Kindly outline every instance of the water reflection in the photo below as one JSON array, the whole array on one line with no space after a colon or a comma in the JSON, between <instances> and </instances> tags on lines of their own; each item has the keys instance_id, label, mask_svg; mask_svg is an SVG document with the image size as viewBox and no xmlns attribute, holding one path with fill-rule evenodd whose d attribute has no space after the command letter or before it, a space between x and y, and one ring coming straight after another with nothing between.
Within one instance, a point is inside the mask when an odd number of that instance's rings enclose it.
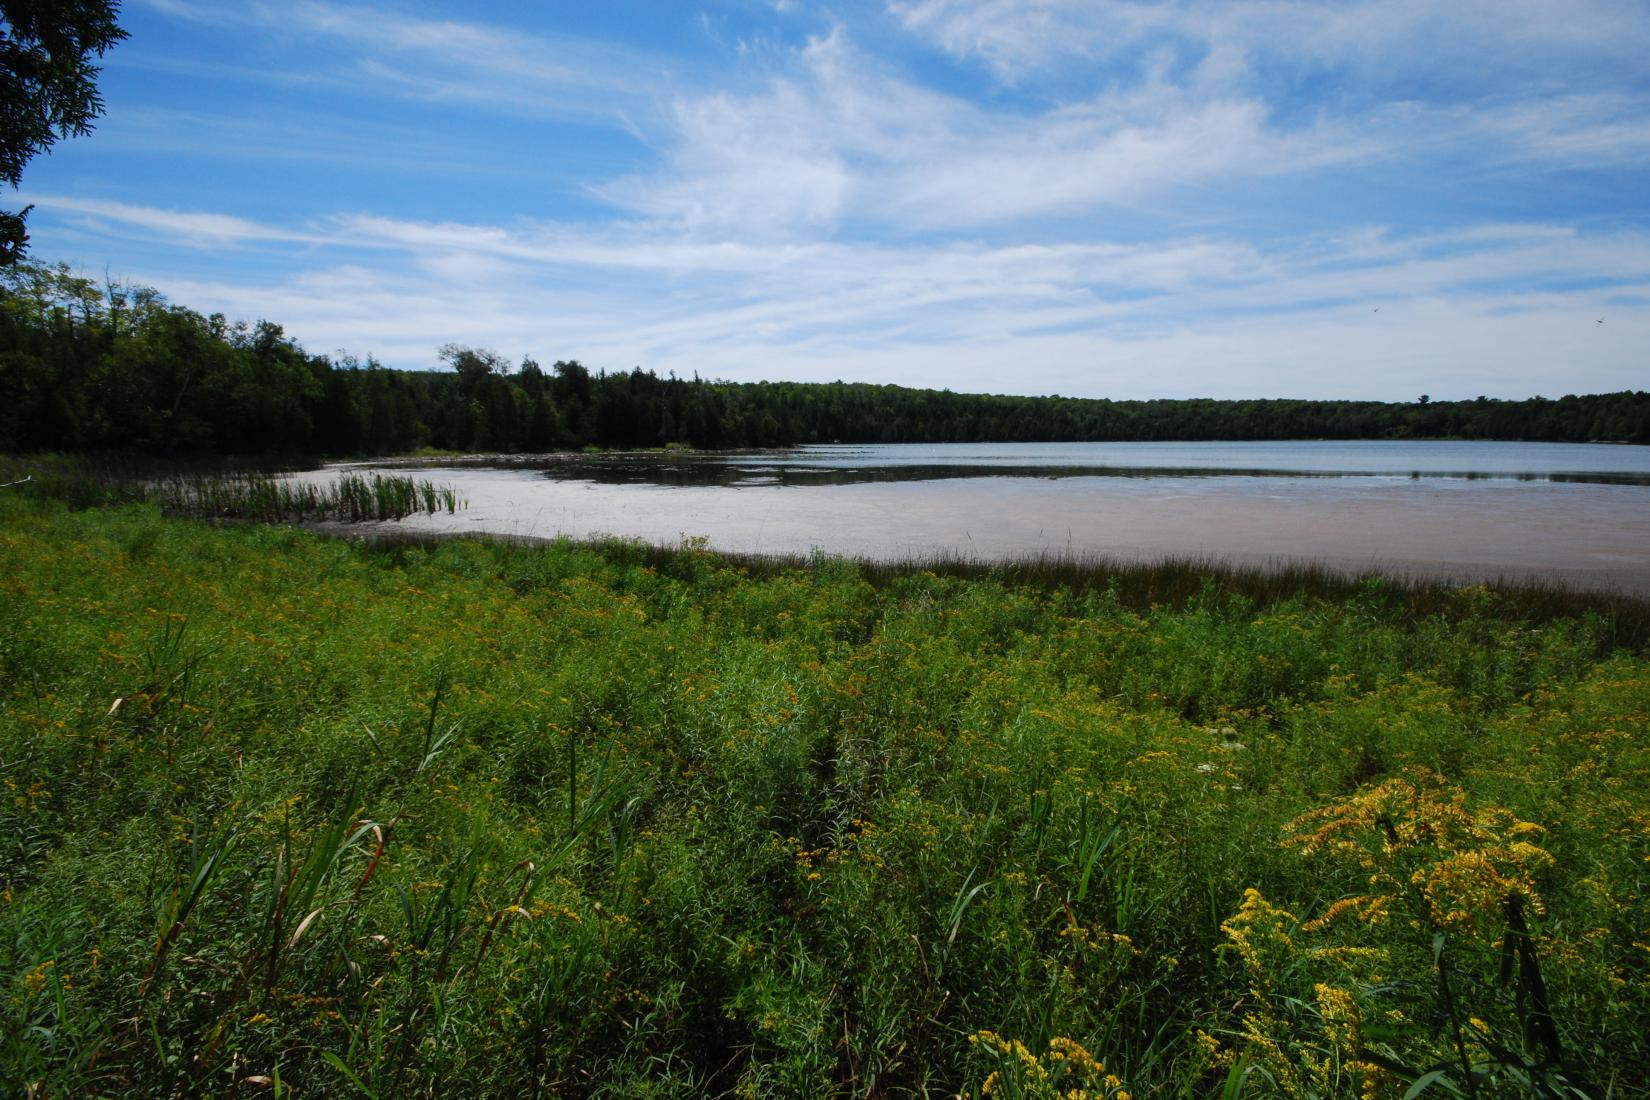
<instances>
[{"instance_id":1,"label":"water reflection","mask_svg":"<svg viewBox=\"0 0 1650 1100\"><path fill-rule=\"evenodd\" d=\"M1156 466L1072 465L964 465L960 464L830 465L776 464L758 459L719 458L692 460L623 456L550 463L541 472L552 479L614 485L637 484L683 487L742 487L835 486L871 483L917 482L977 478L1032 478L1048 480L1075 478L1182 478L1259 477L1305 479L1380 478L1399 476L1415 480L1430 478L1650 486L1650 475L1624 472L1519 472L1410 470L1406 475L1374 470L1335 471L1232 467L1228 468Z\"/></svg>"},{"instance_id":2,"label":"water reflection","mask_svg":"<svg viewBox=\"0 0 1650 1100\"><path fill-rule=\"evenodd\" d=\"M652 485L668 487L808 487L934 481L979 478L1033 478L1043 480L1078 478L1222 478L1351 479L1392 478L1540 482L1636 486L1650 486L1650 473L1618 470L1502 470L1414 468L1406 471L1374 468L1323 469L1250 466L1084 464L1032 459L1019 462L917 461L876 462L873 455L855 455L859 461L811 461L809 451L779 453L687 455L641 453L568 456L491 456L464 462L469 467L536 471L553 480L613 485Z\"/></svg>"},{"instance_id":3,"label":"water reflection","mask_svg":"<svg viewBox=\"0 0 1650 1100\"><path fill-rule=\"evenodd\" d=\"M1370 570L1467 579L1533 577L1650 593L1650 448L1478 443L1302 442L1273 444L1108 444L828 446L736 454L673 453L481 457L422 461L416 475L452 485L468 506L453 516L409 518L396 526L401 531L492 533L514 538L621 536L665 545L703 534L719 550L762 554L830 553L881 560L920 560L947 555L979 560L1024 560L1050 555L1150 561L1172 556L1258 566L1306 562L1355 573ZM297 477L327 479L334 468Z\"/></svg>"}]
</instances>

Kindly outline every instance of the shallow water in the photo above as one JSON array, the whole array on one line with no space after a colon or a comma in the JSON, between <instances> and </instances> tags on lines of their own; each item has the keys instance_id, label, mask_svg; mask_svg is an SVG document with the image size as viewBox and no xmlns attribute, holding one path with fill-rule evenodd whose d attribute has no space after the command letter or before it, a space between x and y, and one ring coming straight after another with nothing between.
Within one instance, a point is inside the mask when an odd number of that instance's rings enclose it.
<instances>
[{"instance_id":1,"label":"shallow water","mask_svg":"<svg viewBox=\"0 0 1650 1100\"><path fill-rule=\"evenodd\" d=\"M1314 563L1338 569L1467 579L1551 579L1589 587L1650 593L1650 448L1602 445L1352 442L818 446L782 452L718 455L556 456L419 465L415 475L453 485L469 505L455 515L411 518L391 526L399 531L492 533L525 538L624 536L665 544L704 535L717 550L771 554L828 553L885 560L954 556L999 561L1050 554L1135 561L1192 557L1248 565ZM304 477L332 477L333 467Z\"/></svg>"}]
</instances>

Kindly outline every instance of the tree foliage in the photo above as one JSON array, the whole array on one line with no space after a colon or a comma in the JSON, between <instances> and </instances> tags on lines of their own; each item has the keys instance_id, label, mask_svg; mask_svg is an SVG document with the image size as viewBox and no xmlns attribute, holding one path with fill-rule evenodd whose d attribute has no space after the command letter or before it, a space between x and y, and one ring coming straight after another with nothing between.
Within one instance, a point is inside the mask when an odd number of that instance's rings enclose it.
<instances>
[{"instance_id":1,"label":"tree foliage","mask_svg":"<svg viewBox=\"0 0 1650 1100\"><path fill-rule=\"evenodd\" d=\"M236 324L168 302L151 288L92 283L63 266L22 263L0 271L0 450L117 449L170 454L260 453L378 455L431 447L463 451L532 452L586 447L641 448L681 444L710 449L818 443L1110 441L1451 438L1650 442L1650 393L1395 403L1280 399L1139 401L967 394L858 383L734 383L660 376L648 371L593 372L575 360L556 361L548 370L529 357L516 367L496 352L449 343L439 352L451 371L392 371L374 361L309 355L274 323Z\"/></svg>"},{"instance_id":2,"label":"tree foliage","mask_svg":"<svg viewBox=\"0 0 1650 1100\"><path fill-rule=\"evenodd\" d=\"M89 134L92 122L103 113L103 104L95 83L100 68L92 61L128 35L117 24L118 0L0 0L0 177L17 188L25 164L36 155L49 149L58 139ZM18 213L0 211L0 263L16 263L26 244L26 209Z\"/></svg>"}]
</instances>

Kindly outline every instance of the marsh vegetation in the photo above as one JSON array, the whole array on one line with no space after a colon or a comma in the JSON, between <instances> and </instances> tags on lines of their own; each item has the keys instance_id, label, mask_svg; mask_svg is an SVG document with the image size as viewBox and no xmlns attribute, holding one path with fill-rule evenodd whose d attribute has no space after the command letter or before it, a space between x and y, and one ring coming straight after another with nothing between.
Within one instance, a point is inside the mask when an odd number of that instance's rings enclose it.
<instances>
[{"instance_id":1,"label":"marsh vegetation","mask_svg":"<svg viewBox=\"0 0 1650 1100\"><path fill-rule=\"evenodd\" d=\"M783 566L619 543L525 547L459 541L379 547L279 527L206 525L138 505L79 510L0 492L0 653L2 1077L13 1091L43 1095L944 1095L1251 1096L1632 1096L1650 1088L1649 673L1642 603L1605 597L1156 568L1022 571L867 568L824 556Z\"/></svg>"},{"instance_id":2,"label":"marsh vegetation","mask_svg":"<svg viewBox=\"0 0 1650 1100\"><path fill-rule=\"evenodd\" d=\"M153 503L168 515L274 523L354 523L398 521L414 515L454 514L465 504L452 486L393 473L344 471L328 477L299 481L276 468L237 469L231 463L162 463L143 458L49 454L22 459L0 456L0 485L29 497L59 500L81 507L128 503Z\"/></svg>"}]
</instances>

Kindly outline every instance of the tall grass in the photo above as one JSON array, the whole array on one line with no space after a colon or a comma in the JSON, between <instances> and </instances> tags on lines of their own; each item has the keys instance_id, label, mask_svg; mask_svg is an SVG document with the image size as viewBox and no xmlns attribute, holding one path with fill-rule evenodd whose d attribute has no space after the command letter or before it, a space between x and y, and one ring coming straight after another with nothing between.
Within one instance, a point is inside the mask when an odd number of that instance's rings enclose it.
<instances>
[{"instance_id":1,"label":"tall grass","mask_svg":"<svg viewBox=\"0 0 1650 1100\"><path fill-rule=\"evenodd\" d=\"M335 521L341 522L394 521L416 514L454 513L460 504L453 488L394 475L343 473L329 484L317 484L255 474L174 478L146 487L140 495L170 513L201 518L235 518L269 523Z\"/></svg>"},{"instance_id":2,"label":"tall grass","mask_svg":"<svg viewBox=\"0 0 1650 1100\"><path fill-rule=\"evenodd\" d=\"M395 521L416 514L452 513L464 505L452 487L398 475L342 473L328 484L296 480L273 469L238 469L222 464L170 463L119 456L43 455L25 459L0 458L0 489L82 508L137 502L153 502L170 514L201 518L227 518L270 523Z\"/></svg>"},{"instance_id":3,"label":"tall grass","mask_svg":"<svg viewBox=\"0 0 1650 1100\"><path fill-rule=\"evenodd\" d=\"M81 511L6 491L0 509L0 1080L9 1095L877 1096L1332 1097L1620 1097L1650 1094L1650 892L1650 657L1617 626L1645 613L1634 601L1534 605L1511 591L1199 573L1188 567L1085 575L868 568L838 559L739 563L689 544L666 554L635 545L361 544L283 527L197 523L143 504Z\"/></svg>"},{"instance_id":4,"label":"tall grass","mask_svg":"<svg viewBox=\"0 0 1650 1100\"><path fill-rule=\"evenodd\" d=\"M1213 559L1175 558L1135 562L1098 555L1047 553L1017 560L986 560L955 554L897 560L836 557L817 552L809 556L718 552L716 559L752 578L766 579L801 570L840 568L850 570L877 590L897 586L915 574L987 583L1080 600L1100 593L1120 607L1138 611L1160 608L1183 610L1213 585L1251 601L1257 608L1303 599L1355 604L1417 621L1437 616L1456 618L1483 610L1462 592L1479 593L1501 616L1534 625L1581 618L1592 624L1602 649L1621 647L1636 650L1650 649L1650 599L1637 593L1586 588L1535 578L1500 579L1471 584L1422 575L1358 574L1311 564L1244 566ZM654 570L672 571L678 562L705 553L701 540L689 539L679 545L651 544L636 540L598 539L590 544L603 552ZM433 549L450 540L489 537L422 531L377 531L365 537L369 546L390 552L400 547ZM559 543L554 539L493 536L500 545L543 546Z\"/></svg>"}]
</instances>

